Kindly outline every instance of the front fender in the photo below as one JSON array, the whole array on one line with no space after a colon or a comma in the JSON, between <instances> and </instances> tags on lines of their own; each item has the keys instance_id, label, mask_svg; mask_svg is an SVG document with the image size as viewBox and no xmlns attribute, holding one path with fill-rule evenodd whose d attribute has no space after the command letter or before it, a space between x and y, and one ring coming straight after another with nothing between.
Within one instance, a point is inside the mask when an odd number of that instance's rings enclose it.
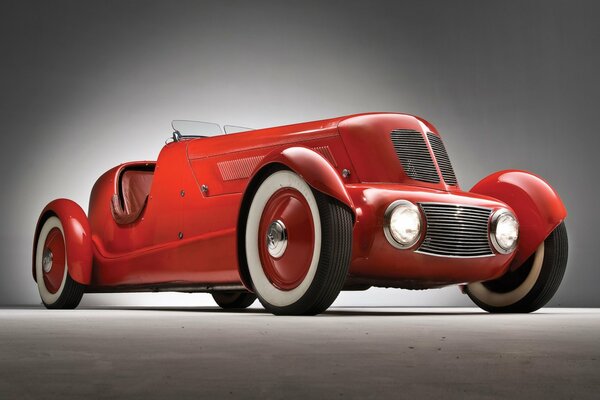
<instances>
[{"instance_id":1,"label":"front fender","mask_svg":"<svg viewBox=\"0 0 600 400\"><path fill-rule=\"evenodd\" d=\"M355 207L340 177L332 165L322 156L313 150L302 147L291 147L280 151L276 151L266 156L256 168L244 193L238 218L237 233L237 249L240 274L243 284L252 291L251 279L249 275L246 260L243 235L245 231L247 214L253 195L259 184L273 169L269 167L282 165L290 169L302 177L312 188L336 199L349 207L355 221Z\"/></svg>"},{"instance_id":2,"label":"front fender","mask_svg":"<svg viewBox=\"0 0 600 400\"><path fill-rule=\"evenodd\" d=\"M74 281L87 286L91 283L93 254L91 236L91 229L85 213L77 203L67 199L58 199L49 203L41 213L37 223L34 237L32 263L34 280L36 279L35 272L35 259L38 236L42 226L48 217L54 215L58 217L63 227L65 238L66 251L69 274Z\"/></svg>"},{"instance_id":3,"label":"front fender","mask_svg":"<svg viewBox=\"0 0 600 400\"><path fill-rule=\"evenodd\" d=\"M322 156L316 152L310 149L302 147L287 148L282 151L273 153L264 158L257 168L252 180L264 167L275 163L284 165L299 175L313 188L323 193L340 201L351 209L354 215L355 211L354 205L343 183L342 179L332 165Z\"/></svg>"},{"instance_id":4,"label":"front fender","mask_svg":"<svg viewBox=\"0 0 600 400\"><path fill-rule=\"evenodd\" d=\"M567 216L566 208L555 190L543 179L529 172L516 170L506 170L493 173L480 181L472 188L471 192L496 198L506 203L515 211L520 226L519 241L516 254L511 264L511 269L518 268L532 255L537 248L548 236Z\"/></svg>"}]
</instances>

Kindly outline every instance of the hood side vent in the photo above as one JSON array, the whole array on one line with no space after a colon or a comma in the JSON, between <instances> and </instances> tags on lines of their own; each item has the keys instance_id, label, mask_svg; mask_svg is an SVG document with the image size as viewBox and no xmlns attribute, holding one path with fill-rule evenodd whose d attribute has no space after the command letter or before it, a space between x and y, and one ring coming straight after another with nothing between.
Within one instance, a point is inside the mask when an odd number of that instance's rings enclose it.
<instances>
[{"instance_id":1,"label":"hood side vent","mask_svg":"<svg viewBox=\"0 0 600 400\"><path fill-rule=\"evenodd\" d=\"M390 134L391 140L398 158L406 175L415 180L431 183L439 183L440 179L427 145L423 136L420 132L412 130L402 129L395 129Z\"/></svg>"},{"instance_id":2,"label":"hood side vent","mask_svg":"<svg viewBox=\"0 0 600 400\"><path fill-rule=\"evenodd\" d=\"M430 132L427 133L428 138L444 180L448 185L456 186L458 185L454 170L452 166L444 145L440 137Z\"/></svg>"}]
</instances>

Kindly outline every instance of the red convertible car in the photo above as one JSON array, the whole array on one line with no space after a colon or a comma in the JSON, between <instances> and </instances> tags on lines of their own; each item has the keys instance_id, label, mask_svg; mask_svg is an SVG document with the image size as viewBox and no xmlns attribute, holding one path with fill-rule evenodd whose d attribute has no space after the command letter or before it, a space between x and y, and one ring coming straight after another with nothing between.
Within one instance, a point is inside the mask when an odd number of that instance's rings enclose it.
<instances>
[{"instance_id":1,"label":"red convertible car","mask_svg":"<svg viewBox=\"0 0 600 400\"><path fill-rule=\"evenodd\" d=\"M258 298L265 308L275 314L319 314L328 308L342 290L363 290L373 286L422 289L458 284L477 305L490 312L531 312L545 305L557 290L567 264L566 210L555 190L541 178L526 171L508 170L492 173L466 192L460 188L442 140L435 126L416 116L393 113L371 113L223 135L218 126L194 125L184 121L174 122L175 131L155 161L130 162L116 166L101 176L92 189L87 216L79 205L67 199L54 200L42 210L35 232L33 247L33 273L44 305L49 308L75 308L85 293L155 291L210 292L222 308L245 308ZM196 135L187 135L177 126L198 128Z\"/></svg>"}]
</instances>

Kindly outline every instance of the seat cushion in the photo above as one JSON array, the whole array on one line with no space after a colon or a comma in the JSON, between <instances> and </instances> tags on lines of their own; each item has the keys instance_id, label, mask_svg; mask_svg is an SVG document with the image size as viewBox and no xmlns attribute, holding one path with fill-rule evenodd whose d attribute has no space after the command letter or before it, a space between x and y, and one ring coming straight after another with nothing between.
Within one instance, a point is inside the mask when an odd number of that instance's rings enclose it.
<instances>
[{"instance_id":1,"label":"seat cushion","mask_svg":"<svg viewBox=\"0 0 600 400\"><path fill-rule=\"evenodd\" d=\"M129 224L134 222L141 214L146 204L152 183L153 177L153 171L145 170L128 169L122 172L120 179L120 196L115 194L111 200L111 210L115 221L119 224Z\"/></svg>"},{"instance_id":2,"label":"seat cushion","mask_svg":"<svg viewBox=\"0 0 600 400\"><path fill-rule=\"evenodd\" d=\"M138 213L143 208L151 188L153 177L153 171L125 170L121 177L121 190L125 211L130 214Z\"/></svg>"}]
</instances>

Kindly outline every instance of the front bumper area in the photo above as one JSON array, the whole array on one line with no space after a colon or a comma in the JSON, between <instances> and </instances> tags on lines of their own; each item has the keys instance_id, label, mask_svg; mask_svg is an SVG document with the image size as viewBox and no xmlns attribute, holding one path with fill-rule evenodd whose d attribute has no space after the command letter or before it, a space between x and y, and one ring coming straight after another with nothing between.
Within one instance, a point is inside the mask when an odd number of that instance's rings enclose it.
<instances>
[{"instance_id":1,"label":"front bumper area","mask_svg":"<svg viewBox=\"0 0 600 400\"><path fill-rule=\"evenodd\" d=\"M467 249L454 248L454 254L434 254L430 251L423 251L427 248L427 224L423 223L421 239L409 249L399 249L391 245L384 233L384 215L387 207L396 200L407 200L415 204L435 204L453 206L458 205L468 209L481 208L491 209L490 213L502 208L510 209L507 205L495 199L460 191L450 192L413 186L384 184L359 184L346 186L356 208L356 223L354 229L352 261L350 267L349 283L387 287L426 288L493 279L502 275L507 269L515 253L500 254L493 250L490 243L489 251L471 252ZM447 237L452 238L458 234L458 228L449 224Z\"/></svg>"}]
</instances>

